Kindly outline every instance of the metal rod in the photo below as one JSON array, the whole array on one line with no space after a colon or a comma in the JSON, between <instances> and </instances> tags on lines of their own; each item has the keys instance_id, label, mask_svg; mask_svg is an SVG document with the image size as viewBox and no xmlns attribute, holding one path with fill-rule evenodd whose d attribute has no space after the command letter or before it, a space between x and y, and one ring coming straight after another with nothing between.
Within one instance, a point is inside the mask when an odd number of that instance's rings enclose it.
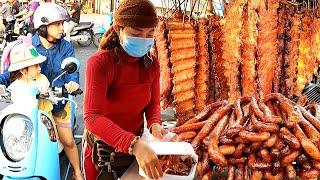
<instances>
[{"instance_id":1,"label":"metal rod","mask_svg":"<svg viewBox=\"0 0 320 180\"><path fill-rule=\"evenodd\" d=\"M187 13L187 7L189 0L186 0L185 3L184 8L183 21L182 21L184 25L185 21L185 17Z\"/></svg>"},{"instance_id":2,"label":"metal rod","mask_svg":"<svg viewBox=\"0 0 320 180\"><path fill-rule=\"evenodd\" d=\"M192 5L190 15L189 21L191 21L191 17L195 6L197 1L198 0L194 0L194 3ZM191 0L191 2L192 2L192 1Z\"/></svg>"},{"instance_id":3,"label":"metal rod","mask_svg":"<svg viewBox=\"0 0 320 180\"><path fill-rule=\"evenodd\" d=\"M175 5L174 7L174 5L164 14L168 14L169 12L170 11L174 9L171 15L170 18L175 11L176 13L177 8L176 7L174 10ZM181 6L181 4L185 2L185 0L181 1L183 2L180 2L179 6Z\"/></svg>"}]
</instances>

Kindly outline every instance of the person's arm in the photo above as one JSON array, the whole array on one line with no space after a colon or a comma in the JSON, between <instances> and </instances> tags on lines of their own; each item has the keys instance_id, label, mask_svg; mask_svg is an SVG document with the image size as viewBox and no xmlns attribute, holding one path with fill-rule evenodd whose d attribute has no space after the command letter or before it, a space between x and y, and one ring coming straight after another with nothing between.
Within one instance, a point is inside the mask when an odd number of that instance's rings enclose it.
<instances>
[{"instance_id":1,"label":"person's arm","mask_svg":"<svg viewBox=\"0 0 320 180\"><path fill-rule=\"evenodd\" d=\"M69 10L69 15L72 16L75 12L80 10L81 9L79 5L78 4L74 6L71 10L70 12Z\"/></svg>"},{"instance_id":2,"label":"person's arm","mask_svg":"<svg viewBox=\"0 0 320 180\"><path fill-rule=\"evenodd\" d=\"M135 136L133 133L126 131L120 127L111 120L104 115L104 109L107 103L107 99L108 87L111 83L113 78L113 64L105 59L110 58L104 53L97 53L89 58L87 62L86 71L86 81L84 99L84 122L86 129L92 133L107 144L113 147L118 151L123 152L128 152L128 149Z\"/></svg>"},{"instance_id":3,"label":"person's arm","mask_svg":"<svg viewBox=\"0 0 320 180\"><path fill-rule=\"evenodd\" d=\"M16 19L18 21L23 21L27 19L33 15L34 13L34 11L29 11L26 15L20 18Z\"/></svg>"},{"instance_id":4,"label":"person's arm","mask_svg":"<svg viewBox=\"0 0 320 180\"><path fill-rule=\"evenodd\" d=\"M27 13L28 11L29 10L25 9L23 10L17 14L13 16L17 17L21 16Z\"/></svg>"}]
</instances>

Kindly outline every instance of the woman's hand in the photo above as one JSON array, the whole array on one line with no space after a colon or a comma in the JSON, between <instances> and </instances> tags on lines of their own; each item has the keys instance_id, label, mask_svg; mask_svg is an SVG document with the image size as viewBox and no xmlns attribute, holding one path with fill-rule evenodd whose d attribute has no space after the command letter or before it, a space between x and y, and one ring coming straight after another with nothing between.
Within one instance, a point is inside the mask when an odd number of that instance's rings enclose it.
<instances>
[{"instance_id":1,"label":"woman's hand","mask_svg":"<svg viewBox=\"0 0 320 180\"><path fill-rule=\"evenodd\" d=\"M148 144L146 144L143 140L139 139L133 147L133 151L132 151L135 156L137 161L139 165L144 171L147 176L152 179L158 179L163 176L163 173L157 156L155 153Z\"/></svg>"},{"instance_id":2,"label":"woman's hand","mask_svg":"<svg viewBox=\"0 0 320 180\"><path fill-rule=\"evenodd\" d=\"M165 137L163 136L168 133L167 130L164 129L160 124L156 123L152 125L150 129L151 130L151 134L155 137L161 140Z\"/></svg>"}]
</instances>

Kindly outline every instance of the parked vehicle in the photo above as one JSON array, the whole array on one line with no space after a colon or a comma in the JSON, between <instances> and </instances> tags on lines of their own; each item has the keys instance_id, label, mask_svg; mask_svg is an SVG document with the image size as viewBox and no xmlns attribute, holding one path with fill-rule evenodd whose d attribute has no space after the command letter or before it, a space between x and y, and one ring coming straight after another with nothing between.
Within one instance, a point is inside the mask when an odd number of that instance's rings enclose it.
<instances>
[{"instance_id":1,"label":"parked vehicle","mask_svg":"<svg viewBox=\"0 0 320 180\"><path fill-rule=\"evenodd\" d=\"M74 29L71 33L70 35L71 41L77 42L80 46L85 47L89 47L93 40L93 29L94 23L92 22L80 22Z\"/></svg>"},{"instance_id":2,"label":"parked vehicle","mask_svg":"<svg viewBox=\"0 0 320 180\"><path fill-rule=\"evenodd\" d=\"M93 42L96 47L99 47L99 45L104 33L106 32L106 30L105 26L101 25L96 31L94 34Z\"/></svg>"},{"instance_id":3,"label":"parked vehicle","mask_svg":"<svg viewBox=\"0 0 320 180\"><path fill-rule=\"evenodd\" d=\"M40 179L55 180L60 179L60 170L57 133L54 118L38 108L38 99L48 99L54 104L63 101L70 101L72 105L71 108L75 108L76 104L75 101L69 98L64 98L63 95L67 91L63 88L55 88L54 85L55 80L67 73L72 73L79 70L79 61L74 58L66 58L62 64L63 72L52 82L50 90L44 94L40 94L36 87L21 90L21 102L11 102L10 93L4 86L0 86L0 94L1 100L11 104L1 111L0 116L0 149L0 174L4 176L2 180L15 179ZM82 90L79 90L68 96L82 94ZM72 124L75 122L72 119Z\"/></svg>"},{"instance_id":4,"label":"parked vehicle","mask_svg":"<svg viewBox=\"0 0 320 180\"><path fill-rule=\"evenodd\" d=\"M102 22L101 24L95 32L94 35L93 42L96 47L99 47L100 42L103 35L106 31L113 23L113 14L112 12L110 13L105 17L107 18L103 18Z\"/></svg>"}]
</instances>

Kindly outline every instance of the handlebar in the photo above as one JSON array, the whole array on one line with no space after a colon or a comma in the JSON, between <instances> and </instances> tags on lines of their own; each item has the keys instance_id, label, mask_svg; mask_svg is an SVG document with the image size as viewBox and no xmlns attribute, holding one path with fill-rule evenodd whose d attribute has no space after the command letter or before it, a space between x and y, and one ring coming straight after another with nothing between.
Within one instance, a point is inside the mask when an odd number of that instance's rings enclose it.
<instances>
[{"instance_id":1,"label":"handlebar","mask_svg":"<svg viewBox=\"0 0 320 180\"><path fill-rule=\"evenodd\" d=\"M83 92L80 88L75 91L71 93L68 93L67 89L63 86L62 91L63 94L69 94L74 96L79 95L81 95Z\"/></svg>"}]
</instances>

